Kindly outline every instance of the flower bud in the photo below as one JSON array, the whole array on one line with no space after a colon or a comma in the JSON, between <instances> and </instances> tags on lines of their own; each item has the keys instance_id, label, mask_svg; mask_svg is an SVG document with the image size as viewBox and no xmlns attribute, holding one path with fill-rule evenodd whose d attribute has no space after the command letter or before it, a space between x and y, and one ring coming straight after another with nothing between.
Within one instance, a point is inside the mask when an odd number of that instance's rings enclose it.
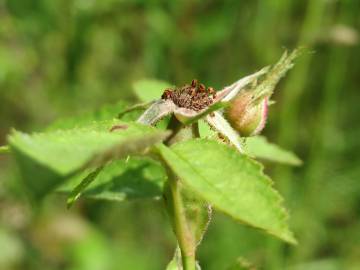
<instances>
[{"instance_id":1,"label":"flower bud","mask_svg":"<svg viewBox=\"0 0 360 270\"><path fill-rule=\"evenodd\" d=\"M264 97L263 99L255 101L253 95L250 90L249 92L242 93L233 99L230 106L226 109L225 114L226 118L234 129L239 132L240 136L247 137L256 135L260 133L264 127L266 122L267 117L268 103L268 97Z\"/></svg>"}]
</instances>

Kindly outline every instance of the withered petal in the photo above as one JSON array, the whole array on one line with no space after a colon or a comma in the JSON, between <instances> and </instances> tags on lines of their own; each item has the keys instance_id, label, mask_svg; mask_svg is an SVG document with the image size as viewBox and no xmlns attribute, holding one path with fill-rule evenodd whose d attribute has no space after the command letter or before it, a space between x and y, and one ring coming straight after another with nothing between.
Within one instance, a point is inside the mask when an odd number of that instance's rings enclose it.
<instances>
[{"instance_id":1,"label":"withered petal","mask_svg":"<svg viewBox=\"0 0 360 270\"><path fill-rule=\"evenodd\" d=\"M159 99L152 104L140 117L137 121L139 123L147 125L152 125L159 121L164 117L174 112L174 111L177 107L171 100L167 100Z\"/></svg>"}]
</instances>

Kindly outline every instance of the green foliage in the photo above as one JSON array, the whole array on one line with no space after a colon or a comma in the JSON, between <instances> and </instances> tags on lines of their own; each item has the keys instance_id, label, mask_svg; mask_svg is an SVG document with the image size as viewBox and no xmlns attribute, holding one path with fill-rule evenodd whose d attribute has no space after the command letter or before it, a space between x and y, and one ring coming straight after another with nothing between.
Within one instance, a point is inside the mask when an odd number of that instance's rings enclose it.
<instances>
[{"instance_id":1,"label":"green foliage","mask_svg":"<svg viewBox=\"0 0 360 270\"><path fill-rule=\"evenodd\" d=\"M245 156L241 155L235 150L212 141L204 140L193 140L176 144L171 149L159 144L158 149L162 157L166 163L184 183L196 193L218 209L231 216L235 219L246 224L262 229L282 239L291 243L296 242L288 228L287 223L287 214L280 204L281 199L278 193L272 189L270 179L263 174L261 166Z\"/></svg>"},{"instance_id":2,"label":"green foliage","mask_svg":"<svg viewBox=\"0 0 360 270\"><path fill-rule=\"evenodd\" d=\"M15 131L9 136L9 143L20 165L20 168L26 185L33 194L37 197L43 196L66 179L83 170L90 167L95 167L103 165L107 162L116 158L123 158L130 154L139 153L149 146L164 139L168 133L134 123L122 122L115 120L110 121L98 122L72 129L52 131L41 133L37 133L30 135ZM109 132L114 125L118 125L119 129Z\"/></svg>"},{"instance_id":3,"label":"green foliage","mask_svg":"<svg viewBox=\"0 0 360 270\"><path fill-rule=\"evenodd\" d=\"M245 147L246 153L257 158L280 163L297 166L301 165L302 161L293 153L285 150L274 144L268 142L266 138L262 136L257 136L253 137L250 137L246 139Z\"/></svg>"},{"instance_id":4,"label":"green foliage","mask_svg":"<svg viewBox=\"0 0 360 270\"><path fill-rule=\"evenodd\" d=\"M302 162L295 154L289 151L283 149L279 146L275 144L271 143L263 136L253 136L245 139L243 144L245 149L245 153L251 157L258 159L279 163L296 166L301 166ZM217 138L218 136L207 124L202 121L199 121L199 127L201 136L207 138Z\"/></svg>"},{"instance_id":5,"label":"green foliage","mask_svg":"<svg viewBox=\"0 0 360 270\"><path fill-rule=\"evenodd\" d=\"M96 169L85 177L79 184L72 189L70 195L68 196L67 203L68 208L70 208L73 204L80 196L83 191L91 184L102 170L103 168L101 165L100 167Z\"/></svg>"},{"instance_id":6,"label":"green foliage","mask_svg":"<svg viewBox=\"0 0 360 270\"><path fill-rule=\"evenodd\" d=\"M240 1L236 0L222 1L165 1L129 0L83 1L43 0L37 1L7 0L0 3L0 33L0 145L7 144L6 137L12 128L24 131L40 130L59 117L77 116L118 100L126 100L125 105L132 105L137 96L131 91L133 82L141 78L157 78L180 85L196 78L218 89L237 78L275 61L284 49L304 45L314 52L301 58L296 67L276 91L277 105L271 107L270 123L264 131L269 140L299 154L305 165L295 168L270 163L266 168L291 209L291 224L300 243L295 249L273 241L251 229L236 224L222 215L215 216L205 241L199 248L199 259L204 270L224 269L241 254L265 270L290 269L360 269L359 243L359 205L360 183L359 156L360 112L358 86L359 54L359 0L332 1ZM54 196L44 203L42 211L33 211L19 193L22 188L12 162L9 147L0 148L0 219L2 246L7 247L1 254L0 269L18 270L58 269L139 269L154 270L163 269L173 253L174 240L170 235L165 216L157 212L162 204L152 200L146 202L116 203L83 201L70 211L65 211L62 198ZM268 146L259 147L263 142L252 143L252 139L244 144L252 157L262 160L287 162L296 160L274 150L275 155L268 156ZM82 244L78 244L78 235L82 235L83 229L58 217L76 216L96 233L86 234ZM77 185L96 168L90 168L70 179L69 190ZM136 120L141 111L137 110L122 116L121 121ZM14 239L22 252L13 252L15 245L5 239ZM124 106L109 117L103 120L112 119L128 107ZM97 178L88 186L89 190L102 179ZM31 180L40 183L36 170ZM102 237L100 241L92 240L97 232ZM68 128L76 127L82 120L76 120ZM77 237L69 237L72 231Z\"/></svg>"},{"instance_id":7,"label":"green foliage","mask_svg":"<svg viewBox=\"0 0 360 270\"><path fill-rule=\"evenodd\" d=\"M125 103L118 103L84 115L60 120L49 126L45 132L30 134L13 131L8 140L19 166L27 188L35 199L40 199L60 185L58 191L68 194L68 207L72 206L81 196L96 199L111 201L128 201L134 199L157 199L164 197L171 222L179 244L180 257L176 255L168 267L178 268L180 263L186 269L191 269L196 265L195 257L189 257L183 254L194 254L204 235L211 219L212 210L211 205L240 222L262 230L292 244L297 243L287 225L287 214L282 205L282 198L272 187L272 181L263 174L261 165L235 149L209 139L190 140L195 136L214 137L213 131L207 130L199 132L197 124L199 120L216 111L222 110L229 103L219 102L201 113L192 112L188 115L183 115L176 110L169 109L165 115L162 111L163 101L159 99L143 114L157 120L167 114L175 114L170 122L165 120L171 132L129 121L111 120L115 115L122 119L134 119L133 112L151 105L147 103L128 107ZM299 160L294 155L268 143L264 138L254 138L248 145L248 152L254 156L298 166ZM146 102L152 99L165 84L155 81L142 81L134 86L139 98ZM132 156L141 154L161 159L167 171L157 162L147 158L136 158ZM170 148L158 142L164 141L171 133L176 137L171 137L167 144L183 140ZM150 89L145 95L140 89ZM156 144L155 151L148 151ZM180 115L186 117L180 121ZM174 175L180 179L173 179Z\"/></svg>"},{"instance_id":8,"label":"green foliage","mask_svg":"<svg viewBox=\"0 0 360 270\"><path fill-rule=\"evenodd\" d=\"M70 193L68 199L68 205L70 206L81 196L96 199L115 201L122 201L136 199L160 199L162 195L164 183L166 179L166 175L164 169L156 162L147 158L141 158L131 157L131 158L114 161L92 172L79 183L79 179L75 178L68 182L59 189L60 192Z\"/></svg>"},{"instance_id":9,"label":"green foliage","mask_svg":"<svg viewBox=\"0 0 360 270\"><path fill-rule=\"evenodd\" d=\"M282 198L273 188L271 180L263 174L261 165L257 163L236 149L209 139L191 140L196 137L213 137L210 130L200 133L197 121L215 112L226 123L219 112L229 103L220 102L210 106L202 112L190 111L185 113L170 101L160 99L152 103L145 103L128 107L123 102L102 108L94 113L89 113L81 117L74 117L60 120L48 127L46 132L30 134L13 131L8 140L19 166L27 188L35 199L39 199L62 184L58 191L68 193L68 208L81 196L111 201L127 201L132 199L159 198L164 197L168 213L179 245L180 258L177 250L173 260L168 267L180 267L191 270L196 266L195 252L205 233L211 219L212 210L211 205L238 221L262 230L292 244L297 243L288 227L286 210L281 206ZM291 163L297 163L296 157L262 140L249 145L255 156L269 158L275 154L281 156L273 160ZM156 81L142 81L135 85L135 90L143 101L148 102L164 84ZM120 118L125 118L134 111L150 106L136 123L129 121L109 120L116 115ZM170 131L166 131L138 123L155 124L167 115L172 115L170 122L165 120ZM148 158L135 158L131 156L140 154L160 158L167 171L158 163ZM236 141L240 146L240 137L234 132ZM141 94L141 89L150 89L145 95ZM178 142L169 148L159 142L164 142L169 145ZM144 115L151 120L142 121ZM37 181L32 181L35 175ZM213 128L219 129L216 124Z\"/></svg>"}]
</instances>

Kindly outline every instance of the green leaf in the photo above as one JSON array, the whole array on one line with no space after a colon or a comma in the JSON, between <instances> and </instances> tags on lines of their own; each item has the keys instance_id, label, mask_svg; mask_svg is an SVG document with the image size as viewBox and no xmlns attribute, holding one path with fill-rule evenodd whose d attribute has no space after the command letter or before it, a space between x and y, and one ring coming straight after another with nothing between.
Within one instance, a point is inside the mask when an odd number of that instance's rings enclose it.
<instances>
[{"instance_id":1,"label":"green leaf","mask_svg":"<svg viewBox=\"0 0 360 270\"><path fill-rule=\"evenodd\" d=\"M9 136L9 143L19 164L25 183L29 190L36 198L40 198L67 179L87 168L94 168L103 165L113 159L125 157L133 153L137 153L154 144L161 141L168 136L168 132L158 130L152 127L138 124L137 123L121 122L117 120L95 122L89 125L85 125L78 128L31 134L31 135L15 131ZM120 128L110 131L115 124Z\"/></svg>"},{"instance_id":2,"label":"green leaf","mask_svg":"<svg viewBox=\"0 0 360 270\"><path fill-rule=\"evenodd\" d=\"M302 162L296 155L291 152L287 151L272 143L268 142L266 138L262 136L251 137L247 138L245 146L246 150L246 153L257 158L259 158L275 162L282 163L295 166L298 166L302 164Z\"/></svg>"},{"instance_id":3,"label":"green leaf","mask_svg":"<svg viewBox=\"0 0 360 270\"><path fill-rule=\"evenodd\" d=\"M293 153L289 151L283 149L279 146L275 144L271 143L263 136L256 136L252 137L248 137L243 145L245 149L245 153L255 158L267 160L272 162L276 162L289 165L298 166L302 165L302 161ZM217 133L213 130L203 121L199 121L200 134L202 138L209 138L219 140Z\"/></svg>"},{"instance_id":4,"label":"green leaf","mask_svg":"<svg viewBox=\"0 0 360 270\"><path fill-rule=\"evenodd\" d=\"M94 181L103 168L103 166L100 167L96 169L85 177L77 186L73 189L68 197L67 202L67 207L70 208L80 196L83 191Z\"/></svg>"},{"instance_id":5,"label":"green leaf","mask_svg":"<svg viewBox=\"0 0 360 270\"><path fill-rule=\"evenodd\" d=\"M157 146L159 153L167 165L179 178L183 183L197 194L215 207L239 221L257 228L261 229L290 243L296 243L294 238L288 227L287 221L288 215L282 205L282 198L272 187L272 180L263 174L261 165L244 155L239 154L236 150L225 145L211 140L199 139L179 143L169 148L161 144Z\"/></svg>"},{"instance_id":6,"label":"green leaf","mask_svg":"<svg viewBox=\"0 0 360 270\"><path fill-rule=\"evenodd\" d=\"M70 193L68 201L70 207L80 196L88 198L113 201L122 201L136 199L157 199L161 198L164 184L167 177L164 168L157 162L148 158L142 158L132 157L125 160L116 160L101 168L99 168L89 174L79 183L79 178L73 179L58 189L59 192L66 193Z\"/></svg>"},{"instance_id":7,"label":"green leaf","mask_svg":"<svg viewBox=\"0 0 360 270\"><path fill-rule=\"evenodd\" d=\"M144 79L138 81L133 84L133 88L135 93L139 99L140 100L144 102L148 102L159 99L166 88L169 88L173 86L167 82L153 79Z\"/></svg>"}]
</instances>

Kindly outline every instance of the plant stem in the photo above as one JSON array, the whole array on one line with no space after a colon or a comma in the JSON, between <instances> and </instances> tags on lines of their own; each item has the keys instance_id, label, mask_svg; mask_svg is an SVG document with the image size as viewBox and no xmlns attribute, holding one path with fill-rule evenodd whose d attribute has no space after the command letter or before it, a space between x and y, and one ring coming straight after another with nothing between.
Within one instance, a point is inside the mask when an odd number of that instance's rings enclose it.
<instances>
[{"instance_id":1,"label":"plant stem","mask_svg":"<svg viewBox=\"0 0 360 270\"><path fill-rule=\"evenodd\" d=\"M169 189L167 201L174 230L180 249L183 268L185 270L196 270L196 264L195 255L196 247L196 242L195 240L186 216L186 212L183 203L183 198L181 192L181 184L175 175L168 169L169 185ZM173 116L167 128L173 130L173 135L165 142L167 145L171 145L177 142L192 138L197 137L199 133L197 124L193 124L192 126L184 126Z\"/></svg>"},{"instance_id":2,"label":"plant stem","mask_svg":"<svg viewBox=\"0 0 360 270\"><path fill-rule=\"evenodd\" d=\"M177 238L181 253L182 262L184 270L195 270L195 245L194 240L187 222L181 194L178 179L172 178L169 183L172 197L173 215L173 219L175 233Z\"/></svg>"}]
</instances>

